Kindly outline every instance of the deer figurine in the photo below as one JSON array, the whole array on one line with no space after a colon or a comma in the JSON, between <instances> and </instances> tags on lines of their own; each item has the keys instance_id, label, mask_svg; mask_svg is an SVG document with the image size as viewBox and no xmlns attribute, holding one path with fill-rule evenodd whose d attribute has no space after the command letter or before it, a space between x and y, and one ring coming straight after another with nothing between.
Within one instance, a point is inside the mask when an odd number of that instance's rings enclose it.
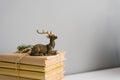
<instances>
[{"instance_id":1,"label":"deer figurine","mask_svg":"<svg viewBox=\"0 0 120 80\"><path fill-rule=\"evenodd\" d=\"M37 29L37 33L40 34L47 34L48 36L46 37L50 39L50 40L49 44L45 45L41 44L37 44L33 46L30 54L32 56L39 56L50 55L54 53L55 52L54 49L55 45L55 41L57 38L58 37L51 32L47 32L49 31L45 32L44 30L41 32L40 33Z\"/></svg>"}]
</instances>

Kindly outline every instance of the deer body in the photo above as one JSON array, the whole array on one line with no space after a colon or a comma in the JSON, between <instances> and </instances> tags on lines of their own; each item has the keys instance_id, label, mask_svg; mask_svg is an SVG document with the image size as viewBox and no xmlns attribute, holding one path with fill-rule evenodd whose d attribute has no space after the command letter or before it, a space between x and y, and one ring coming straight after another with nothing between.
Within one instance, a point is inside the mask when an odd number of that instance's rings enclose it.
<instances>
[{"instance_id":1,"label":"deer body","mask_svg":"<svg viewBox=\"0 0 120 80\"><path fill-rule=\"evenodd\" d=\"M34 45L31 51L31 54L29 55L36 56L40 56L38 55L42 56L45 55L49 55L53 52L55 45L55 39L57 39L57 35L56 37L54 34L46 32L43 31L42 33L38 31L36 32L39 34L48 34L48 36L46 36L50 39L50 43L46 45L40 44L38 44Z\"/></svg>"}]
</instances>

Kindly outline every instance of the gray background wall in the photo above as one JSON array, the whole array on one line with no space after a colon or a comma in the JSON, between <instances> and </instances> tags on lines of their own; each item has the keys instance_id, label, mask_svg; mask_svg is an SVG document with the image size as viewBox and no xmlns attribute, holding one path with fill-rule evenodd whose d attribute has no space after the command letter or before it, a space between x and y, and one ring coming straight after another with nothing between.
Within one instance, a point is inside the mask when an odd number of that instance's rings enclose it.
<instances>
[{"instance_id":1,"label":"gray background wall","mask_svg":"<svg viewBox=\"0 0 120 80\"><path fill-rule=\"evenodd\" d=\"M118 53L120 52L119 50L120 44L119 39L120 41L118 26L120 25L119 22L119 14L120 10L118 10L119 5L118 0L0 0L0 49L0 53L3 53L15 51L17 46L21 44L34 44L41 43L45 44L49 42L48 38L47 40L45 36L46 35L39 35L36 33L36 29L42 30L43 29L48 30L52 30L59 37L56 41L56 47L55 49L59 50L66 51L66 56L67 60L65 62L65 68L66 74L89 71L103 68L112 67L118 66L119 62L118 60L119 58ZM115 28L113 27L116 26Z\"/></svg>"},{"instance_id":2,"label":"gray background wall","mask_svg":"<svg viewBox=\"0 0 120 80\"><path fill-rule=\"evenodd\" d=\"M119 66L120 64L120 21L119 23L120 19L120 0L114 0L116 1L112 0L111 1L112 4L111 5L112 12L111 13L111 19L109 20L110 22L109 26L111 26L112 32L114 35L114 39L116 46L116 53L118 53L119 59Z\"/></svg>"}]
</instances>

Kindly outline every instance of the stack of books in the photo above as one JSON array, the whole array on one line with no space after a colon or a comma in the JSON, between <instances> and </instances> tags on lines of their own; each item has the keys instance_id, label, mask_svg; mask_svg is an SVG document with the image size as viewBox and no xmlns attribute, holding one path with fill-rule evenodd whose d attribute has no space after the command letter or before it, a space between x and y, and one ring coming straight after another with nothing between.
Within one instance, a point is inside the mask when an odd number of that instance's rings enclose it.
<instances>
[{"instance_id":1,"label":"stack of books","mask_svg":"<svg viewBox=\"0 0 120 80\"><path fill-rule=\"evenodd\" d=\"M4 54L0 54L0 80L63 80L64 76L64 62L63 64L64 58L64 52L57 51L57 55L49 56L28 56L30 55L25 56L21 59L19 60L20 57L24 55L25 54L15 53L10 53ZM20 61L17 61L18 60Z\"/></svg>"}]
</instances>

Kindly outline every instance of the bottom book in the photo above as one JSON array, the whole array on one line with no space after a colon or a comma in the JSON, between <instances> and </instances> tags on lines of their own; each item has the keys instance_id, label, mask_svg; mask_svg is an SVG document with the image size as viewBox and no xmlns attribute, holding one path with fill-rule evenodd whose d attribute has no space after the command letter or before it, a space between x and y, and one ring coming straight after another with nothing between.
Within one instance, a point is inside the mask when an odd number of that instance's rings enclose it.
<instances>
[{"instance_id":1,"label":"bottom book","mask_svg":"<svg viewBox=\"0 0 120 80\"><path fill-rule=\"evenodd\" d=\"M0 80L33 80L33 79L21 78L11 76L1 75L0 76Z\"/></svg>"},{"instance_id":2,"label":"bottom book","mask_svg":"<svg viewBox=\"0 0 120 80\"><path fill-rule=\"evenodd\" d=\"M19 77L21 78L17 77L4 75L0 75L0 80L40 80L38 79L33 79L23 78ZM63 78L59 79L58 79L54 77L55 78L46 79L49 80L65 80ZM56 75L56 77L57 77L57 76Z\"/></svg>"},{"instance_id":3,"label":"bottom book","mask_svg":"<svg viewBox=\"0 0 120 80\"><path fill-rule=\"evenodd\" d=\"M46 73L42 72L30 71L24 70L20 70L5 68L0 68L0 74L3 75L16 76L17 77L18 76L27 78L39 80L43 80L47 79L47 80L53 77L57 77L55 76L61 77L62 74L64 77L64 69L62 65L61 67L59 67L48 72L44 72Z\"/></svg>"}]
</instances>

